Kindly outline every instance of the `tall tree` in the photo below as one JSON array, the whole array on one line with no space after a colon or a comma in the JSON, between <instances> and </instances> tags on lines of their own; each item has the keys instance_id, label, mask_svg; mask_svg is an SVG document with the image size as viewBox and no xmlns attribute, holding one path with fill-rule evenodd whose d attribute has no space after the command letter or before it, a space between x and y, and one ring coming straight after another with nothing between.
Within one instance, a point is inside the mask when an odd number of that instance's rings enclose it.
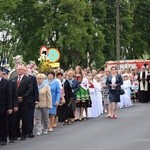
<instances>
[{"instance_id":1,"label":"tall tree","mask_svg":"<svg viewBox=\"0 0 150 150\"><path fill-rule=\"evenodd\" d=\"M150 23L150 0L146 0L142 1L138 0L136 3L136 6L134 8L134 21L133 19L134 24L132 32L133 34L133 39L132 46L134 54L135 57L138 58L142 55L144 51L146 51L150 54Z\"/></svg>"},{"instance_id":2,"label":"tall tree","mask_svg":"<svg viewBox=\"0 0 150 150\"><path fill-rule=\"evenodd\" d=\"M87 53L90 53L90 63L95 62L97 67L99 67L104 64L105 61L110 60L116 60L116 1L114 0L37 0L1 0L0 11L0 32L5 34L1 34L0 44L0 55L4 54L11 57L17 54L22 54L26 61L35 60L39 57L39 48L43 45L50 47L54 47L59 49L61 53L61 63L62 67L68 68L69 65L74 66L78 64L83 66L87 66ZM120 42L121 46L121 58L132 59L138 58L142 55L143 51L150 53L150 41L149 37L150 29L149 9L150 5L150 0L120 0L120 24L121 38Z\"/></svg>"},{"instance_id":3,"label":"tall tree","mask_svg":"<svg viewBox=\"0 0 150 150\"><path fill-rule=\"evenodd\" d=\"M11 12L11 15L9 15L9 19L15 24L15 28L16 28L19 34L19 39L18 37L19 44L17 48L17 53L23 55L26 61L33 60L36 58L38 58L39 52L38 54L40 46L43 44L43 41L40 34L39 36L39 34L38 30L43 26L44 22L43 17L39 14L37 13L35 7L34 9L35 0L24 0L20 3L18 4L15 10Z\"/></svg>"}]
</instances>

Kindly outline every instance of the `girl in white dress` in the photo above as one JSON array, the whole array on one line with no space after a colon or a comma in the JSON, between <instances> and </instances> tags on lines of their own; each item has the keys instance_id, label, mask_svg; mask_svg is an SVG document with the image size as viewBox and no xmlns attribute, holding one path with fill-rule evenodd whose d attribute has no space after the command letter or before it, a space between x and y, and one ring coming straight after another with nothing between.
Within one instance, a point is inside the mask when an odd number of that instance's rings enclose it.
<instances>
[{"instance_id":1,"label":"girl in white dress","mask_svg":"<svg viewBox=\"0 0 150 150\"><path fill-rule=\"evenodd\" d=\"M94 79L91 78L93 77L89 77L89 91L92 104L92 107L88 108L88 118L94 118L98 117L97 113L97 109L95 108L97 108L96 97L96 92L93 81Z\"/></svg>"},{"instance_id":2,"label":"girl in white dress","mask_svg":"<svg viewBox=\"0 0 150 150\"><path fill-rule=\"evenodd\" d=\"M120 96L120 102L118 104L119 109L120 108L124 108L125 104L125 95L124 97L125 94L121 95ZM122 86L121 87L123 90Z\"/></svg>"},{"instance_id":3,"label":"girl in white dress","mask_svg":"<svg viewBox=\"0 0 150 150\"><path fill-rule=\"evenodd\" d=\"M99 117L102 113L103 115L103 109L102 96L102 84L100 82L100 78L97 76L95 76L95 80L93 80L93 81L95 88L96 94L97 108L98 115Z\"/></svg>"},{"instance_id":4,"label":"girl in white dress","mask_svg":"<svg viewBox=\"0 0 150 150\"><path fill-rule=\"evenodd\" d=\"M95 118L100 116L103 112L102 98L101 89L100 83L98 81L99 78L96 77L96 80L94 77L94 79L89 81L89 91L92 103L92 107L90 108L88 108L88 117L91 118Z\"/></svg>"},{"instance_id":5,"label":"girl in white dress","mask_svg":"<svg viewBox=\"0 0 150 150\"><path fill-rule=\"evenodd\" d=\"M131 99L131 85L132 87L131 82L128 77L128 74L124 74L123 77L124 75L124 79L122 87L124 89L125 93L123 96L124 103L124 107L129 107L133 106Z\"/></svg>"}]
</instances>

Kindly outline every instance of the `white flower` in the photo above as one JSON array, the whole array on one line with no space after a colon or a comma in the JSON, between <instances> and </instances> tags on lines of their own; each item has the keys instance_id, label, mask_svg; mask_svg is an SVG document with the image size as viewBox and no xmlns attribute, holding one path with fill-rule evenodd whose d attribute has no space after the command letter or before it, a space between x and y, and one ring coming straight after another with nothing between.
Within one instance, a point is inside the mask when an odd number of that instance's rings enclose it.
<instances>
[{"instance_id":1,"label":"white flower","mask_svg":"<svg viewBox=\"0 0 150 150\"><path fill-rule=\"evenodd\" d=\"M41 57L37 59L39 60L37 61L41 61Z\"/></svg>"},{"instance_id":2,"label":"white flower","mask_svg":"<svg viewBox=\"0 0 150 150\"><path fill-rule=\"evenodd\" d=\"M49 60L49 57L46 57L46 60Z\"/></svg>"},{"instance_id":3,"label":"white flower","mask_svg":"<svg viewBox=\"0 0 150 150\"><path fill-rule=\"evenodd\" d=\"M42 58L43 57L47 56L45 54L41 54Z\"/></svg>"}]
</instances>

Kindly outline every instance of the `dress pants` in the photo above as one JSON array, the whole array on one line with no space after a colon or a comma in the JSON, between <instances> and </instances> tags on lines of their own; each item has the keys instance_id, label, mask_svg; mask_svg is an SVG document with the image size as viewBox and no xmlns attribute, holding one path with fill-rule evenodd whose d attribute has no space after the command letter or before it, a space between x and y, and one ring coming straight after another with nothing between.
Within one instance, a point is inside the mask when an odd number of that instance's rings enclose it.
<instances>
[{"instance_id":1,"label":"dress pants","mask_svg":"<svg viewBox=\"0 0 150 150\"><path fill-rule=\"evenodd\" d=\"M16 125L15 127L16 121L16 113L12 113L12 114L8 116L8 127L9 131L8 129L9 133L9 140L14 140L15 137L17 137L16 132Z\"/></svg>"},{"instance_id":2,"label":"dress pants","mask_svg":"<svg viewBox=\"0 0 150 150\"><path fill-rule=\"evenodd\" d=\"M33 134L34 122L34 113L35 107L35 103L28 103L28 134Z\"/></svg>"},{"instance_id":3,"label":"dress pants","mask_svg":"<svg viewBox=\"0 0 150 150\"><path fill-rule=\"evenodd\" d=\"M16 129L17 137L26 137L28 132L28 103L26 102L22 102L24 103L19 103L18 112L16 114ZM22 119L22 124L20 124L20 122ZM21 127L22 130L20 130Z\"/></svg>"},{"instance_id":4,"label":"dress pants","mask_svg":"<svg viewBox=\"0 0 150 150\"><path fill-rule=\"evenodd\" d=\"M0 113L0 141L4 141L7 142L8 130L8 117L7 113Z\"/></svg>"}]
</instances>

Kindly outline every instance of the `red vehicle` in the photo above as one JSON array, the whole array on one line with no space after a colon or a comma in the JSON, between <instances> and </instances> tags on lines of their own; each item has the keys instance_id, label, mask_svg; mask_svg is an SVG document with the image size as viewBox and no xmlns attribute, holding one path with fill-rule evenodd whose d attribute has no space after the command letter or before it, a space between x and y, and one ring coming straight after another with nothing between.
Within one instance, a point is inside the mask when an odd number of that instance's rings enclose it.
<instances>
[{"instance_id":1,"label":"red vehicle","mask_svg":"<svg viewBox=\"0 0 150 150\"><path fill-rule=\"evenodd\" d=\"M147 64L150 68L150 60L119 60L121 61L116 62L118 61L110 61L106 62L106 66L107 68L111 68L113 66L117 66L115 67L119 66L120 69L129 68L134 68L132 69L136 68L140 69L144 64Z\"/></svg>"}]
</instances>

